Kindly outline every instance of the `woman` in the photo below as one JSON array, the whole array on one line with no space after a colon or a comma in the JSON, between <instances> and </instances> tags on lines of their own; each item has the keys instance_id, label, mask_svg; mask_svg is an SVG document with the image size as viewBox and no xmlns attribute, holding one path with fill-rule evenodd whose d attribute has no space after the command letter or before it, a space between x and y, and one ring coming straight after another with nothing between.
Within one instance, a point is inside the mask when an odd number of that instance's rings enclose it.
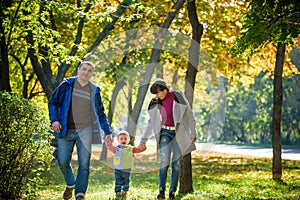
<instances>
[{"instance_id":1,"label":"woman","mask_svg":"<svg viewBox=\"0 0 300 200\"><path fill-rule=\"evenodd\" d=\"M150 88L150 92L155 95L148 107L149 119L147 127L142 137L139 147L142 149L146 148L146 143L151 134L153 131L156 137L158 151L160 159L159 182L159 193L156 199L165 199L165 195L167 175L172 155L172 168L171 181L169 191L169 199L175 199L175 193L177 188L180 170L179 161L182 156L196 149L194 143L196 139L196 123L190 106L187 99L182 92L177 90L171 91L163 79L156 79Z\"/></svg>"}]
</instances>

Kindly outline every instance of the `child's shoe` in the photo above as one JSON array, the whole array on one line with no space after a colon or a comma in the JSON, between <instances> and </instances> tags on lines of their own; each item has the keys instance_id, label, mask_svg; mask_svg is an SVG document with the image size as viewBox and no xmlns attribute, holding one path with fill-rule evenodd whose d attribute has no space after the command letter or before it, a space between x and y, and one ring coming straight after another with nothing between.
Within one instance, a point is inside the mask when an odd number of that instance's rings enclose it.
<instances>
[{"instance_id":1,"label":"child's shoe","mask_svg":"<svg viewBox=\"0 0 300 200\"><path fill-rule=\"evenodd\" d=\"M122 194L122 198L125 199L126 199L127 195L127 191L123 191Z\"/></svg>"},{"instance_id":2,"label":"child's shoe","mask_svg":"<svg viewBox=\"0 0 300 200\"><path fill-rule=\"evenodd\" d=\"M116 192L115 194L116 200L118 200L122 198L122 192Z\"/></svg>"}]
</instances>

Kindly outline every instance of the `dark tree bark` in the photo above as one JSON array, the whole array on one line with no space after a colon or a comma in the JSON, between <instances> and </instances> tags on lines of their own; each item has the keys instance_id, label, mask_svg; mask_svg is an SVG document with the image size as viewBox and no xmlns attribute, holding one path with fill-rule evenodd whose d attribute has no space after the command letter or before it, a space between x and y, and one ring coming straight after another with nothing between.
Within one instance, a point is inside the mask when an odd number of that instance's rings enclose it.
<instances>
[{"instance_id":1,"label":"dark tree bark","mask_svg":"<svg viewBox=\"0 0 300 200\"><path fill-rule=\"evenodd\" d=\"M53 86L52 86L51 82L48 77L49 77L49 75L44 73L37 56L36 57L36 52L34 48L30 47L32 48L28 48L28 55L31 61L31 63L36 74L38 78L48 99L50 98L50 96L54 90ZM27 36L26 38L27 42L33 46L34 46L34 41L33 36L31 31L29 31Z\"/></svg>"},{"instance_id":2,"label":"dark tree bark","mask_svg":"<svg viewBox=\"0 0 300 200\"><path fill-rule=\"evenodd\" d=\"M4 91L11 92L12 90L10 85L9 70L9 64L7 50L7 46L5 42L5 37L3 33L0 39L0 49L1 53L0 68L0 91ZM0 29L2 29L2 22L0 26Z\"/></svg>"},{"instance_id":3,"label":"dark tree bark","mask_svg":"<svg viewBox=\"0 0 300 200\"><path fill-rule=\"evenodd\" d=\"M38 94L40 93L36 92L33 92L33 89L36 87L32 87L32 88L29 92L29 84L33 79L35 74L33 73L35 72L30 72L29 76L25 69L26 64L28 63L29 57L27 54L27 58L26 56L25 61L22 63L20 59L16 56L13 54L11 55L19 65L21 69L22 73L23 87L22 93L23 97L27 99L31 99L32 98ZM36 86L37 80L35 80L35 82L34 86L35 86Z\"/></svg>"},{"instance_id":4,"label":"dark tree bark","mask_svg":"<svg viewBox=\"0 0 300 200\"><path fill-rule=\"evenodd\" d=\"M0 81L0 91L5 91L9 92L13 91L11 89L9 75L9 64L7 46L3 25L4 21L3 22L4 15L3 11L4 7L6 7L10 6L10 1L5 3L3 2L1 2L0 18L0 31L1 35L0 40Z\"/></svg>"},{"instance_id":5,"label":"dark tree bark","mask_svg":"<svg viewBox=\"0 0 300 200\"><path fill-rule=\"evenodd\" d=\"M188 9L188 14L192 28L192 40L189 48L188 63L188 68L186 73L185 94L192 108L193 101L195 81L196 76L197 72L200 52L200 41L203 34L203 25L199 23L199 22L196 10L195 0L191 1L188 1L187 5ZM184 194L193 192L192 168L191 157L191 152L183 157L181 162L180 181L180 185L179 192Z\"/></svg>"},{"instance_id":6,"label":"dark tree bark","mask_svg":"<svg viewBox=\"0 0 300 200\"><path fill-rule=\"evenodd\" d=\"M282 108L283 94L282 77L285 49L285 44L279 43L277 48L276 59L274 74L274 80L273 84L274 88L273 97L273 109L272 130L272 138L273 156L272 171L273 179L277 180L281 180L282 176L282 165L281 160L282 162L281 155L282 148L281 143L281 122Z\"/></svg>"}]
</instances>

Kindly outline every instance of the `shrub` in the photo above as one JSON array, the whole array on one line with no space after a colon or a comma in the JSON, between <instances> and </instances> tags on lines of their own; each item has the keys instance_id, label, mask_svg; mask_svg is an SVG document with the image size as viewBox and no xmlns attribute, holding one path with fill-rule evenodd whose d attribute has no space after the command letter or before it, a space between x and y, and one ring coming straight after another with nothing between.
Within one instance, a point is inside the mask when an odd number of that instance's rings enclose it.
<instances>
[{"instance_id":1,"label":"shrub","mask_svg":"<svg viewBox=\"0 0 300 200\"><path fill-rule=\"evenodd\" d=\"M0 174L0 199L32 199L36 196L41 178L41 171L49 170L52 158L52 149L50 142L52 136L49 125L49 121L43 110L28 100L17 96L16 94L11 94L3 92L0 92Z\"/></svg>"}]
</instances>

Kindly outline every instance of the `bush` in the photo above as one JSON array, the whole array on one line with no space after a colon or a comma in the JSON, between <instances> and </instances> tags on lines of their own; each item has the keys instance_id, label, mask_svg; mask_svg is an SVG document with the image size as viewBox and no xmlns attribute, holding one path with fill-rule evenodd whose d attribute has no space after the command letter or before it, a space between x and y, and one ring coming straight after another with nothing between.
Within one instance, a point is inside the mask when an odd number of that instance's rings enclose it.
<instances>
[{"instance_id":1,"label":"bush","mask_svg":"<svg viewBox=\"0 0 300 200\"><path fill-rule=\"evenodd\" d=\"M31 102L16 95L3 92L0 92L0 167L1 165L0 174L0 199L32 199L36 196L41 179L41 172L50 169L50 166L52 158L51 154L52 150L50 143L52 135L50 131L49 122L47 116L42 109L35 105Z\"/></svg>"}]
</instances>

